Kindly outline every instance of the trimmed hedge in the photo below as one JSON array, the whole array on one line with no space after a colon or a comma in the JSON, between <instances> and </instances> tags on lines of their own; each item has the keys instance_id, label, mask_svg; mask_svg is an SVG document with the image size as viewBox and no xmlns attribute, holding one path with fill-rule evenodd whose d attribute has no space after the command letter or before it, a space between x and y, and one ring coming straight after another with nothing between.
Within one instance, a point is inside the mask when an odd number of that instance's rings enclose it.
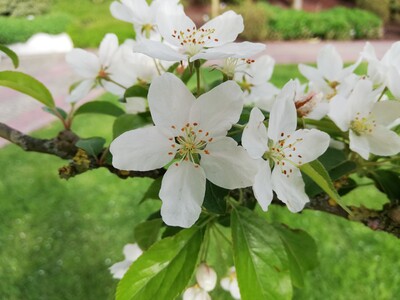
<instances>
[{"instance_id":1,"label":"trimmed hedge","mask_svg":"<svg viewBox=\"0 0 400 300\"><path fill-rule=\"evenodd\" d=\"M250 10L248 4L231 8L243 14L246 30L241 34L242 39L259 40L267 39L284 40L307 39L314 38L340 40L361 39L372 39L382 37L383 31L383 22L379 17L372 13L359 9L350 9L342 7L337 7L332 9L314 13L289 9L284 9L264 3L251 4ZM261 30L259 25L262 20L264 20L265 28ZM244 11L249 11L254 13L247 13ZM258 24L254 26L251 24Z\"/></svg>"},{"instance_id":2,"label":"trimmed hedge","mask_svg":"<svg viewBox=\"0 0 400 300\"><path fill-rule=\"evenodd\" d=\"M19 42L23 42L27 40L33 35L37 33L42 32L52 34L58 34L66 31L67 26L70 22L70 16L63 14L50 14L48 15L35 17L32 21L25 18L20 18L0 17L0 44L10 44Z\"/></svg>"}]
</instances>

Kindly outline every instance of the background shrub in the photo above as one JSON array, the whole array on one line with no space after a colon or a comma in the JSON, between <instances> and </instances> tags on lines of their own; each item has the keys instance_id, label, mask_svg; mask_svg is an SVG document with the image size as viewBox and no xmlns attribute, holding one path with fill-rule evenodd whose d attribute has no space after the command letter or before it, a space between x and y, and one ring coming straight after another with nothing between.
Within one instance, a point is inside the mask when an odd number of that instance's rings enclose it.
<instances>
[{"instance_id":1,"label":"background shrub","mask_svg":"<svg viewBox=\"0 0 400 300\"><path fill-rule=\"evenodd\" d=\"M356 0L356 5L360 8L374 13L380 17L385 22L389 21L390 15L390 5L391 0Z\"/></svg>"},{"instance_id":2,"label":"background shrub","mask_svg":"<svg viewBox=\"0 0 400 300\"><path fill-rule=\"evenodd\" d=\"M270 17L271 13L265 10L260 9L257 5L247 2L237 8L236 12L242 15L244 19L245 25L244 31L240 35L240 37L246 40L261 41L266 39L269 35L268 27L266 26L267 22Z\"/></svg>"},{"instance_id":3,"label":"background shrub","mask_svg":"<svg viewBox=\"0 0 400 300\"><path fill-rule=\"evenodd\" d=\"M19 17L31 15L39 15L44 13L48 11L50 7L51 1L49 0L0 0L0 15L6 16Z\"/></svg>"},{"instance_id":4,"label":"background shrub","mask_svg":"<svg viewBox=\"0 0 400 300\"><path fill-rule=\"evenodd\" d=\"M49 14L51 15L39 16L32 20L29 20L25 18L20 18L0 17L0 44L10 44L19 42L23 42L27 40L33 35L37 33L42 32L52 34L58 34L66 31L67 26L70 21L70 16L63 14Z\"/></svg>"},{"instance_id":5,"label":"background shrub","mask_svg":"<svg viewBox=\"0 0 400 300\"><path fill-rule=\"evenodd\" d=\"M242 35L243 38L251 40L276 39L288 40L318 38L323 39L345 40L354 39L370 39L382 37L383 31L383 24L381 19L376 15L370 12L359 9L351 9L343 7L338 7L316 13L286 9L270 5L264 2L259 2L255 4L243 4L239 6L232 6L227 9L233 9L244 16L245 30Z\"/></svg>"}]
</instances>

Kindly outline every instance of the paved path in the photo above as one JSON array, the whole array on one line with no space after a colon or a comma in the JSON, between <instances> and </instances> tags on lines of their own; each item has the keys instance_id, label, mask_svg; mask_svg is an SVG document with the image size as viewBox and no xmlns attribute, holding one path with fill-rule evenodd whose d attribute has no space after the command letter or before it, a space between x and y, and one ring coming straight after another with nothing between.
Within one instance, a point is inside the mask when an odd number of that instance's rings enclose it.
<instances>
[{"instance_id":1,"label":"paved path","mask_svg":"<svg viewBox=\"0 0 400 300\"><path fill-rule=\"evenodd\" d=\"M65 62L64 54L53 54L50 55L25 56L21 58L20 68L18 70L31 75L43 82L51 91L59 107L66 108L68 107L64 100L67 94L69 85L78 79L69 67ZM4 122L9 125L23 132L27 133L38 129L48 124L56 118L42 111L42 105L29 97L6 88L0 87L0 122ZM329 43L334 45L342 56L344 60L348 62L355 61L366 43L364 41L348 42L337 42L297 41L295 42L268 42L266 52L274 58L278 64L308 62L315 62L319 49L324 45ZM378 57L381 57L394 41L373 41ZM4 58L0 64L0 70L12 69L11 62ZM6 144L6 141L0 138L0 147ZM92 97L98 95L99 91L95 91L89 96Z\"/></svg>"}]
</instances>

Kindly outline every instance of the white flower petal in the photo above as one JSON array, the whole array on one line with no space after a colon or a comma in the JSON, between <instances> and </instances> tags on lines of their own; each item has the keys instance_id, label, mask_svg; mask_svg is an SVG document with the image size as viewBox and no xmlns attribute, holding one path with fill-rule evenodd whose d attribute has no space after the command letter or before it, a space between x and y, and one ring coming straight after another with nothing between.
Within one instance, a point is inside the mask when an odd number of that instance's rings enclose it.
<instances>
[{"instance_id":1,"label":"white flower petal","mask_svg":"<svg viewBox=\"0 0 400 300\"><path fill-rule=\"evenodd\" d=\"M113 156L113 166L121 170L126 170L145 171L157 169L164 166L173 159L173 156L168 154L172 151L171 143L168 139L169 137L157 127L151 127L141 128L125 132L113 141L110 146L110 151Z\"/></svg>"},{"instance_id":2,"label":"white flower petal","mask_svg":"<svg viewBox=\"0 0 400 300\"><path fill-rule=\"evenodd\" d=\"M119 20L131 23L133 23L133 19L132 12L129 8L128 10L127 7L118 1L115 1L111 3L110 8L111 15L115 18Z\"/></svg>"},{"instance_id":3,"label":"white flower petal","mask_svg":"<svg viewBox=\"0 0 400 300\"><path fill-rule=\"evenodd\" d=\"M99 49L99 60L102 66L109 66L112 60L118 49L119 45L118 39L116 35L114 34L106 34L101 43Z\"/></svg>"},{"instance_id":4,"label":"white flower petal","mask_svg":"<svg viewBox=\"0 0 400 300\"><path fill-rule=\"evenodd\" d=\"M288 175L283 174L278 166L275 167L272 173L272 182L273 190L276 192L278 199L285 203L291 212L298 212L302 210L307 202L309 202L309 199L305 192L305 185L299 169L294 168L292 174Z\"/></svg>"},{"instance_id":5,"label":"white flower petal","mask_svg":"<svg viewBox=\"0 0 400 300\"><path fill-rule=\"evenodd\" d=\"M242 139L242 144L252 158L258 158L262 157L264 153L268 150L268 139L267 130L263 122L265 118L261 111L257 108L253 108L250 115L249 122L246 126L243 132Z\"/></svg>"},{"instance_id":6,"label":"white flower petal","mask_svg":"<svg viewBox=\"0 0 400 300\"><path fill-rule=\"evenodd\" d=\"M175 50L169 46L161 42L143 39L138 42L133 49L136 52L142 53L154 58L167 61L178 61L187 60L187 55L182 54Z\"/></svg>"},{"instance_id":7,"label":"white flower petal","mask_svg":"<svg viewBox=\"0 0 400 300\"><path fill-rule=\"evenodd\" d=\"M268 131L268 137L276 142L282 138L282 132L285 136L294 132L297 126L297 114L294 102L295 92L295 85L294 81L289 81L283 88L281 92L278 96L271 110Z\"/></svg>"},{"instance_id":8,"label":"white flower petal","mask_svg":"<svg viewBox=\"0 0 400 300\"><path fill-rule=\"evenodd\" d=\"M358 80L351 94L347 100L347 110L349 115L352 120L357 116L360 117L368 116L371 111L374 104L377 100L378 95L380 94L381 90L373 90L373 84L369 79Z\"/></svg>"},{"instance_id":9,"label":"white flower petal","mask_svg":"<svg viewBox=\"0 0 400 300\"><path fill-rule=\"evenodd\" d=\"M366 42L365 46L364 47L362 52L361 53L361 57L368 61L369 62L371 60L376 60L377 58L374 47L372 45L370 42Z\"/></svg>"},{"instance_id":10,"label":"white flower petal","mask_svg":"<svg viewBox=\"0 0 400 300\"><path fill-rule=\"evenodd\" d=\"M92 79L86 79L88 80L84 80L75 87L68 96L67 95L66 101L70 103L75 103L80 100L87 96L91 90L95 85L95 81Z\"/></svg>"},{"instance_id":11,"label":"white flower petal","mask_svg":"<svg viewBox=\"0 0 400 300\"><path fill-rule=\"evenodd\" d=\"M121 97L122 96L123 96L126 90L120 86L112 82L104 80L101 80L101 86L104 87L105 90L113 94Z\"/></svg>"},{"instance_id":12,"label":"white flower petal","mask_svg":"<svg viewBox=\"0 0 400 300\"><path fill-rule=\"evenodd\" d=\"M317 85L319 87L323 87L327 85L322 76L316 68L302 64L299 64L298 68L299 68L300 73L310 81Z\"/></svg>"},{"instance_id":13,"label":"white flower petal","mask_svg":"<svg viewBox=\"0 0 400 300\"><path fill-rule=\"evenodd\" d=\"M72 67L77 74L85 78L96 78L101 67L99 59L96 55L90 52L86 51L82 49L74 49L66 55L66 60L68 64Z\"/></svg>"},{"instance_id":14,"label":"white flower petal","mask_svg":"<svg viewBox=\"0 0 400 300\"><path fill-rule=\"evenodd\" d=\"M230 287L229 289L232 297L237 300L241 299L241 296L237 279L236 278L231 281Z\"/></svg>"},{"instance_id":15,"label":"white flower petal","mask_svg":"<svg viewBox=\"0 0 400 300\"><path fill-rule=\"evenodd\" d=\"M396 99L400 99L400 74L399 69L395 68L396 67L392 67L389 69L388 80L388 87L391 92Z\"/></svg>"},{"instance_id":16,"label":"white flower petal","mask_svg":"<svg viewBox=\"0 0 400 300\"><path fill-rule=\"evenodd\" d=\"M128 270L132 263L132 261L126 260L119 262L112 265L109 269L111 273L115 279L122 279L125 274Z\"/></svg>"},{"instance_id":17,"label":"white flower petal","mask_svg":"<svg viewBox=\"0 0 400 300\"><path fill-rule=\"evenodd\" d=\"M132 262L136 261L143 253L143 252L138 245L138 244L134 243L136 244L126 244L123 249L123 253L126 259Z\"/></svg>"},{"instance_id":18,"label":"white flower petal","mask_svg":"<svg viewBox=\"0 0 400 300\"><path fill-rule=\"evenodd\" d=\"M156 20L158 29L164 39L169 43L176 46L181 47L182 39L178 39L180 32L187 34L196 30L196 26L192 20L181 10L160 10L157 15L157 19Z\"/></svg>"},{"instance_id":19,"label":"white flower petal","mask_svg":"<svg viewBox=\"0 0 400 300\"><path fill-rule=\"evenodd\" d=\"M217 282L217 275L213 268L209 267L206 263L201 263L197 269L196 274L196 278L197 282L201 288L208 292L212 291L215 287Z\"/></svg>"},{"instance_id":20,"label":"white flower petal","mask_svg":"<svg viewBox=\"0 0 400 300\"><path fill-rule=\"evenodd\" d=\"M226 132L239 120L243 105L242 91L236 82L232 81L228 81L219 85L210 91L200 96L193 104L193 106L190 112L190 122L196 122L200 124L201 128L204 132L210 132L211 137L217 136L226 135Z\"/></svg>"},{"instance_id":21,"label":"white flower petal","mask_svg":"<svg viewBox=\"0 0 400 300\"><path fill-rule=\"evenodd\" d=\"M264 44L258 43L244 42L239 43L229 43L218 47L206 49L190 58L192 62L193 61L199 59L204 59L208 60L221 59L230 57L235 58L246 58L251 57L259 53L264 50L265 50L266 46Z\"/></svg>"},{"instance_id":22,"label":"white flower petal","mask_svg":"<svg viewBox=\"0 0 400 300\"><path fill-rule=\"evenodd\" d=\"M284 150L285 155L288 160L293 162L298 165L307 163L312 161L316 159L320 156L326 151L329 146L330 138L328 134L319 130L315 129L300 129L295 132L285 141L285 145L293 144L293 147L289 148L289 147Z\"/></svg>"},{"instance_id":23,"label":"white flower petal","mask_svg":"<svg viewBox=\"0 0 400 300\"><path fill-rule=\"evenodd\" d=\"M260 85L265 83L270 80L271 77L274 69L275 63L275 61L271 56L267 55L263 55L263 56L256 58L255 62L251 64L248 73L247 71L248 75L246 75L246 80L251 83L255 85Z\"/></svg>"},{"instance_id":24,"label":"white flower petal","mask_svg":"<svg viewBox=\"0 0 400 300\"><path fill-rule=\"evenodd\" d=\"M200 163L204 169L207 177L210 181L219 186L228 189L243 188L253 185L255 176L258 171L257 161L251 158L243 147L237 146L237 143L233 139L226 137L220 137L205 147L210 153L202 155Z\"/></svg>"},{"instance_id":25,"label":"white flower petal","mask_svg":"<svg viewBox=\"0 0 400 300\"><path fill-rule=\"evenodd\" d=\"M382 101L375 103L372 110L372 115L375 119L377 123L385 126L389 126L391 124L400 117L400 102L396 101Z\"/></svg>"},{"instance_id":26,"label":"white flower petal","mask_svg":"<svg viewBox=\"0 0 400 300\"><path fill-rule=\"evenodd\" d=\"M148 100L153 122L158 126L169 128L173 126L177 127L181 127L188 122L188 118L191 107L195 101L195 97L190 92L182 81L174 75L170 73L166 73L161 76L154 79L149 89Z\"/></svg>"},{"instance_id":27,"label":"white flower petal","mask_svg":"<svg viewBox=\"0 0 400 300\"><path fill-rule=\"evenodd\" d=\"M196 286L194 286L189 288L184 292L183 296L183 300L211 300L211 298L207 292L201 288Z\"/></svg>"},{"instance_id":28,"label":"white flower petal","mask_svg":"<svg viewBox=\"0 0 400 300\"><path fill-rule=\"evenodd\" d=\"M243 19L241 15L239 15L234 12L230 10L204 24L200 29L211 30L215 30L210 40L206 40L205 47L213 47L220 46L227 43L232 42L237 38L238 34L242 32L244 29Z\"/></svg>"},{"instance_id":29,"label":"white flower petal","mask_svg":"<svg viewBox=\"0 0 400 300\"><path fill-rule=\"evenodd\" d=\"M266 83L252 87L251 90L250 94L245 97L245 101L249 102L255 106L263 110L270 112L275 102L277 96L280 92L280 89L268 82L266 82Z\"/></svg>"},{"instance_id":30,"label":"white flower petal","mask_svg":"<svg viewBox=\"0 0 400 300\"><path fill-rule=\"evenodd\" d=\"M162 180L162 184L159 195L163 203L161 209L162 220L169 226L177 226L187 228L192 226L197 220L201 212L201 206L204 199L206 184L206 179L203 168L196 166L191 162L181 161L178 165L172 164L168 169Z\"/></svg>"},{"instance_id":31,"label":"white flower petal","mask_svg":"<svg viewBox=\"0 0 400 300\"><path fill-rule=\"evenodd\" d=\"M259 163L259 170L255 178L255 182L253 186L253 190L255 197L263 210L267 211L270 204L273 199L273 193L271 179L271 170L268 161L260 160Z\"/></svg>"},{"instance_id":32,"label":"white flower petal","mask_svg":"<svg viewBox=\"0 0 400 300\"><path fill-rule=\"evenodd\" d=\"M228 277L224 277L226 278L222 278L220 282L220 284L223 290L224 289L225 291L229 291L230 285L230 278Z\"/></svg>"},{"instance_id":33,"label":"white flower petal","mask_svg":"<svg viewBox=\"0 0 400 300\"><path fill-rule=\"evenodd\" d=\"M350 145L349 145L351 150L357 153L366 160L368 160L370 149L369 143L367 138L366 135L358 135L351 130L349 132Z\"/></svg>"},{"instance_id":34,"label":"white flower petal","mask_svg":"<svg viewBox=\"0 0 400 300\"><path fill-rule=\"evenodd\" d=\"M400 139L399 135L395 132L390 130L383 126L378 125L371 134L365 135L368 140L370 148L370 153L377 155L386 156L390 156L398 154L400 151Z\"/></svg>"},{"instance_id":35,"label":"white flower petal","mask_svg":"<svg viewBox=\"0 0 400 300\"><path fill-rule=\"evenodd\" d=\"M343 131L347 131L349 128L352 116L349 115L349 111L346 108L348 102L346 98L340 95L336 95L338 96L333 97L329 103L329 111L328 115L335 124Z\"/></svg>"},{"instance_id":36,"label":"white flower petal","mask_svg":"<svg viewBox=\"0 0 400 300\"><path fill-rule=\"evenodd\" d=\"M327 45L321 49L318 55L317 59L317 63L318 69L321 73L323 77L330 81L335 81L339 79L341 72L343 68L343 63L342 59L337 51L333 45Z\"/></svg>"}]
</instances>

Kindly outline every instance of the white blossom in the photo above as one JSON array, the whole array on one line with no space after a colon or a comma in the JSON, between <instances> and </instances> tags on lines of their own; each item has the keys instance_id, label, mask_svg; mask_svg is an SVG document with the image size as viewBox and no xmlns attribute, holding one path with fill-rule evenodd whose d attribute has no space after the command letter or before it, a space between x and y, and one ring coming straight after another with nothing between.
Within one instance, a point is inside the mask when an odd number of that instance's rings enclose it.
<instances>
[{"instance_id":1,"label":"white blossom","mask_svg":"<svg viewBox=\"0 0 400 300\"><path fill-rule=\"evenodd\" d=\"M82 49L75 49L66 55L66 61L73 69L77 74L84 78L71 92L67 99L68 102L75 102L83 98L89 93L91 89L98 85L102 86L108 91L114 94L123 95L125 90L122 86L128 87L134 83L136 79L135 74L131 70L129 62L125 60L124 51L123 47L119 47L117 35L113 34L107 34L100 44L98 56L92 53Z\"/></svg>"},{"instance_id":2,"label":"white blossom","mask_svg":"<svg viewBox=\"0 0 400 300\"><path fill-rule=\"evenodd\" d=\"M138 259L142 254L143 252L139 247L137 244L128 244L124 246L123 251L125 258L123 261L113 264L109 269L114 278L118 279L122 279L124 275L128 270L132 263Z\"/></svg>"},{"instance_id":3,"label":"white blossom","mask_svg":"<svg viewBox=\"0 0 400 300\"><path fill-rule=\"evenodd\" d=\"M126 132L113 141L110 146L114 167L123 170L147 171L157 169L172 163L163 178L159 195L162 201L161 215L165 223L172 226L189 227L198 219L205 193L206 178L217 185L229 189L252 186L257 169L256 162L249 157L246 151L235 142L232 138L226 137L227 131L239 120L243 104L242 93L238 85L232 81L228 81L220 85L196 99L187 88L182 81L170 73L166 73L154 80L150 87L148 97L149 107L155 126L138 129Z\"/></svg>"},{"instance_id":4,"label":"white blossom","mask_svg":"<svg viewBox=\"0 0 400 300\"><path fill-rule=\"evenodd\" d=\"M368 159L370 153L383 156L388 156L397 154L400 150L400 137L387 127L400 117L400 103L396 101L377 101L382 91L382 88L374 90L372 81L365 79L359 81L348 98L338 95L331 100L329 116L342 131L349 131L350 149L359 154L365 159Z\"/></svg>"},{"instance_id":5,"label":"white blossom","mask_svg":"<svg viewBox=\"0 0 400 300\"><path fill-rule=\"evenodd\" d=\"M169 10L161 10L157 16L157 26L160 33L165 42L163 42L142 39L134 50L162 60L171 61L187 61L191 62L200 59L220 59L230 57L250 57L266 48L264 44L244 42L240 43L232 43L244 29L243 22L243 18L239 15L232 11L228 11L221 15L211 20L198 29L195 24L183 11L177 10L173 11Z\"/></svg>"},{"instance_id":6,"label":"white blossom","mask_svg":"<svg viewBox=\"0 0 400 300\"><path fill-rule=\"evenodd\" d=\"M183 300L212 300L208 293L214 289L216 285L217 279L217 275L215 271L205 263L201 263L197 269L196 274L196 278L197 282L194 286L190 287L184 292L183 296Z\"/></svg>"},{"instance_id":7,"label":"white blossom","mask_svg":"<svg viewBox=\"0 0 400 300\"><path fill-rule=\"evenodd\" d=\"M280 90L270 82L268 82L271 78L275 64L275 60L271 57L267 55L263 55L253 60L247 60L246 63L236 64L235 73L234 77L244 91L245 97L245 105L254 105L266 111L270 111L273 103Z\"/></svg>"},{"instance_id":8,"label":"white blossom","mask_svg":"<svg viewBox=\"0 0 400 300\"><path fill-rule=\"evenodd\" d=\"M362 60L360 59L355 63L345 68L341 57L334 46L330 45L325 45L320 51L317 58L317 68L302 64L299 64L299 69L302 75L306 77L311 82L314 89L318 92L323 92L326 99L328 100L340 92L341 84L350 76L354 80L358 77L353 73Z\"/></svg>"},{"instance_id":9,"label":"white blossom","mask_svg":"<svg viewBox=\"0 0 400 300\"><path fill-rule=\"evenodd\" d=\"M382 85L389 88L393 95L398 99L400 99L400 42L395 42L385 54L381 60L378 59L376 55L375 50L371 44L367 42L362 53L362 57L368 62L368 75L375 85Z\"/></svg>"},{"instance_id":10,"label":"white blossom","mask_svg":"<svg viewBox=\"0 0 400 300\"><path fill-rule=\"evenodd\" d=\"M306 85L301 84L299 80L295 78L294 82L296 91L294 100L298 116L310 119L319 120L326 116L329 111L329 102L325 100L322 92L317 92L311 89L306 92Z\"/></svg>"},{"instance_id":11,"label":"white blossom","mask_svg":"<svg viewBox=\"0 0 400 300\"><path fill-rule=\"evenodd\" d=\"M235 267L230 267L228 277L225 277L221 279L220 284L223 289L229 292L234 299L241 299L241 297L237 279Z\"/></svg>"},{"instance_id":12,"label":"white blossom","mask_svg":"<svg viewBox=\"0 0 400 300\"><path fill-rule=\"evenodd\" d=\"M301 211L309 199L304 190L304 182L299 167L304 164L314 160L325 152L329 145L329 135L316 129L306 129L296 130L297 122L297 117L295 105L293 100L295 96L295 85L292 80L283 88L271 110L268 131L263 122L265 117L258 108L254 108L251 112L249 122L245 128L243 133L242 140L243 147L248 151L251 156L259 161L259 171L255 179L253 189L255 196L263 210L267 210L273 198L273 190L277 195L277 197L287 205L290 211L295 212ZM271 164L273 164L273 169L271 173Z\"/></svg>"}]
</instances>

